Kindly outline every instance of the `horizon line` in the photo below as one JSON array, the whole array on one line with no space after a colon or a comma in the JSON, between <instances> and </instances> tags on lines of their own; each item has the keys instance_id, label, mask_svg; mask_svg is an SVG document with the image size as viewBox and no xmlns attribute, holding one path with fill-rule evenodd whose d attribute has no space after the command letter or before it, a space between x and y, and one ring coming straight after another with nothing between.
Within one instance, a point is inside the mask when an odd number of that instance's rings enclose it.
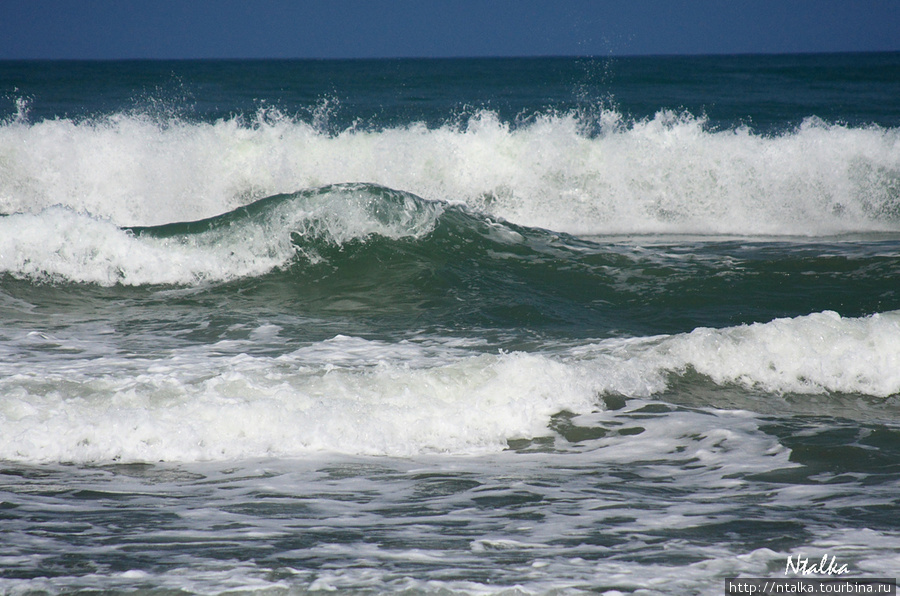
<instances>
[{"instance_id":1,"label":"horizon line","mask_svg":"<svg viewBox=\"0 0 900 596\"><path fill-rule=\"evenodd\" d=\"M900 49L893 50L839 50L817 51L783 51L767 52L759 51L737 52L684 53L566 54L496 55L411 56L309 57L300 56L290 57L279 56L259 57L238 56L228 57L78 57L34 57L14 58L0 57L0 62L157 62L220 61L224 62L247 61L384 61L418 60L425 61L458 60L575 59L661 58L745 57L806 56L831 55L882 54L899 54Z\"/></svg>"}]
</instances>

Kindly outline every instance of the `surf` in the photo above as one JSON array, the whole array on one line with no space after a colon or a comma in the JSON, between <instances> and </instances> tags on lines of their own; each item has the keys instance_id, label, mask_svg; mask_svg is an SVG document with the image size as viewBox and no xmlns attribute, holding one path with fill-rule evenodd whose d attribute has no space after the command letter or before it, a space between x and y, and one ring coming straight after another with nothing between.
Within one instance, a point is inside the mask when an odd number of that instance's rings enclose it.
<instances>
[{"instance_id":1,"label":"surf","mask_svg":"<svg viewBox=\"0 0 900 596\"><path fill-rule=\"evenodd\" d=\"M58 205L124 226L153 226L210 218L271 196L340 183L370 183L414 194L427 200L457 204L520 225L580 235L641 234L827 235L900 230L900 130L876 125L852 126L808 116L797 128L762 134L745 125L715 127L702 115L663 109L648 118L634 118L613 108L598 106L590 110L540 110L509 121L490 109L481 109L434 124L356 125L333 131L316 117L304 118L271 109L205 122L125 111L81 120L62 118L32 122L23 113L0 124L0 213L36 213Z\"/></svg>"},{"instance_id":2,"label":"surf","mask_svg":"<svg viewBox=\"0 0 900 596\"><path fill-rule=\"evenodd\" d=\"M567 421L650 401L687 382L700 391L708 383L727 407L738 403L746 410L780 408L785 396L815 404L820 412L843 411L842 394L855 401L859 416L867 416L864 400L880 401L891 411L890 397L900 395L900 312L896 311L853 319L829 312L721 329L700 328L684 334L611 339L523 352L490 351L482 342L424 335L393 342L340 335L298 346L279 355L261 354L250 346L276 340L284 330L274 324L256 328L247 339L170 348L151 354L97 353L91 343L104 344L103 335L88 339L49 334L21 334L4 342L8 350L27 347L40 362L22 363L7 359L0 366L0 459L25 462L196 461L302 456L323 452L363 455L483 454L505 450L517 442L557 436L580 440ZM37 364L41 373L28 372Z\"/></svg>"}]
</instances>

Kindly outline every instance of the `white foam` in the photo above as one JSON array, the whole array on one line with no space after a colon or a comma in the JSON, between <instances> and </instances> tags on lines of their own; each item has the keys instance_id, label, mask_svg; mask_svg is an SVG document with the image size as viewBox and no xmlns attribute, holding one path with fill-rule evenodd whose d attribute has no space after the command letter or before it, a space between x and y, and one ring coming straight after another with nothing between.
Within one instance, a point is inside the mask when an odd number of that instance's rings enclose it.
<instances>
[{"instance_id":1,"label":"white foam","mask_svg":"<svg viewBox=\"0 0 900 596\"><path fill-rule=\"evenodd\" d=\"M832 310L808 315L720 329L699 328L687 334L627 339L613 339L572 349L571 354L581 362L585 362L604 379L603 391L634 397L647 397L666 389L670 375L682 375L690 371L700 373L719 386L731 385L758 392L778 395L801 394L852 393L884 398L900 394L900 311L892 311L859 318L842 317Z\"/></svg>"},{"instance_id":2,"label":"white foam","mask_svg":"<svg viewBox=\"0 0 900 596\"><path fill-rule=\"evenodd\" d=\"M286 262L293 253L289 240L258 237L256 243L249 242L241 245L203 246L198 243L135 237L110 222L62 208L48 208L36 214L17 214L0 219L0 271L31 279L57 279L106 285L179 284L194 283L205 280L225 280L246 275L261 274Z\"/></svg>"},{"instance_id":3,"label":"white foam","mask_svg":"<svg viewBox=\"0 0 900 596\"><path fill-rule=\"evenodd\" d=\"M367 367L310 366L299 356L284 356L276 359L243 355L215 358L183 353L161 361L107 357L46 366L37 374L23 369L0 380L4 400L0 406L0 458L33 461L162 460L183 461L295 455L316 451L404 455L427 452L477 452L503 449L508 438L544 433L550 416L562 409L585 411L593 407L593 391L577 370L543 356L522 354L474 356L430 368L411 368L402 361L379 361L375 355Z\"/></svg>"},{"instance_id":4,"label":"white foam","mask_svg":"<svg viewBox=\"0 0 900 596\"><path fill-rule=\"evenodd\" d=\"M6 337L11 344L45 341L73 349L0 365L0 459L35 461L187 461L299 455L319 451L361 454L481 453L505 449L508 440L550 435L551 416L565 410L584 416L602 409L600 395L615 394L644 399L667 389L670 376L693 369L718 384L738 386L772 394L845 392L885 397L900 393L900 311L854 319L827 312L720 330L700 329L688 334L629 340L608 340L555 355L516 353L485 354L462 345L432 341L392 343L340 337L276 357L244 355L241 345L212 345L172 350L158 358L124 358L111 349L74 344L64 338ZM711 435L691 453L700 460L714 446L729 445L737 427ZM653 452L655 439L650 433L630 448ZM673 417L662 433L678 431L678 417ZM98 335L91 340L99 345L112 340Z\"/></svg>"},{"instance_id":5,"label":"white foam","mask_svg":"<svg viewBox=\"0 0 900 596\"><path fill-rule=\"evenodd\" d=\"M701 329L674 339L665 348L668 356L708 376L718 384L733 383L755 388L771 393L812 393L835 392L855 393L883 397L900 393L900 310L859 318L844 318L834 312L828 311L790 319L781 319L723 330Z\"/></svg>"},{"instance_id":6,"label":"white foam","mask_svg":"<svg viewBox=\"0 0 900 596\"><path fill-rule=\"evenodd\" d=\"M266 196L336 183L369 181L429 199L463 203L520 224L580 234L662 233L822 235L846 232L900 230L897 189L900 178L900 130L875 127L855 128L809 119L797 130L766 137L745 128L711 131L702 118L662 111L649 121L627 122L618 112L603 112L596 123L573 114L543 114L515 128L485 110L465 122L432 128L417 124L380 130L351 129L328 135L309 123L262 112L250 123L238 118L209 123L163 122L138 115L114 115L104 120L80 122L61 119L28 124L20 118L0 125L0 212L39 212L49 206L62 205L125 225L150 225L199 219L221 213ZM596 136L584 133L589 128L600 128Z\"/></svg>"},{"instance_id":7,"label":"white foam","mask_svg":"<svg viewBox=\"0 0 900 596\"><path fill-rule=\"evenodd\" d=\"M623 367L625 378L653 380L655 374L683 373L690 369L708 377L718 385L734 385L767 393L780 394L792 393L805 394L840 392L886 397L900 393L900 310L858 318L845 318L831 311L723 329L699 328L690 333L635 341L620 346L617 340L576 351L599 352L599 358L609 358ZM624 385L622 393L629 395L645 393ZM648 383L647 390L652 392L656 386Z\"/></svg>"}]
</instances>

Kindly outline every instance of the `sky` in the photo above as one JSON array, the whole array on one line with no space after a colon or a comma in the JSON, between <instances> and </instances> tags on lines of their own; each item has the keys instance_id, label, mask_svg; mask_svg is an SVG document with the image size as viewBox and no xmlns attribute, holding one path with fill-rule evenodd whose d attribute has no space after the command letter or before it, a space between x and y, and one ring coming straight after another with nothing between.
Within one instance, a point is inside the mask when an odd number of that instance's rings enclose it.
<instances>
[{"instance_id":1,"label":"sky","mask_svg":"<svg viewBox=\"0 0 900 596\"><path fill-rule=\"evenodd\" d=\"M0 59L184 59L207 58L345 58L618 55L776 53L868 51L900 51L900 0L154 0L0 0Z\"/></svg>"}]
</instances>

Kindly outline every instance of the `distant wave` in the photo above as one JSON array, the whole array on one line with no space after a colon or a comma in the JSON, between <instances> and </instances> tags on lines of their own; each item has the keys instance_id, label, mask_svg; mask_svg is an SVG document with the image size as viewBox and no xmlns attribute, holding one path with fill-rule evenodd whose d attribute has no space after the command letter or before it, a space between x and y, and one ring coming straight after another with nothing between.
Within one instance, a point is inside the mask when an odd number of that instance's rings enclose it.
<instances>
[{"instance_id":1,"label":"distant wave","mask_svg":"<svg viewBox=\"0 0 900 596\"><path fill-rule=\"evenodd\" d=\"M609 109L596 115L547 112L513 125L490 111L481 111L464 120L433 127L420 123L377 129L350 128L334 134L307 122L263 110L253 116L200 123L123 113L92 120L57 119L31 123L21 116L0 124L0 213L37 213L56 205L121 225L151 226L209 218L270 196L339 183L365 182L410 192L425 199L456 204L524 226L586 235L663 233L812 236L856 232L900 230L900 130L875 126L851 127L810 117L797 129L775 135L761 135L746 127L716 131L699 116L662 110L650 119L633 121Z\"/></svg>"}]
</instances>

